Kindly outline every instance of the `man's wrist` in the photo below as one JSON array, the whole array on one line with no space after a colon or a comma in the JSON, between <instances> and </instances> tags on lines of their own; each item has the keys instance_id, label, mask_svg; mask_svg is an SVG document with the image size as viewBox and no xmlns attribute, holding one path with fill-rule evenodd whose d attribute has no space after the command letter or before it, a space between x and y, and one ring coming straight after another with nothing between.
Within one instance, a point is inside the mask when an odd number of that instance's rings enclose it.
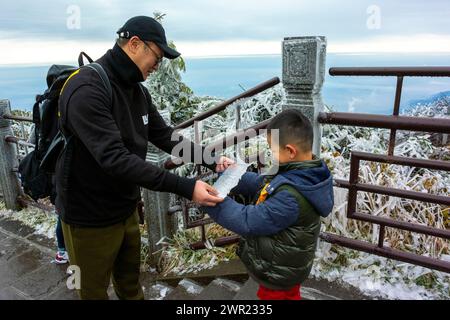
<instances>
[{"instance_id":1,"label":"man's wrist","mask_svg":"<svg viewBox=\"0 0 450 320\"><path fill-rule=\"evenodd\" d=\"M176 189L174 193L175 193L189 200L192 200L194 191L195 189L196 181L198 180L191 178L179 177L177 183Z\"/></svg>"}]
</instances>

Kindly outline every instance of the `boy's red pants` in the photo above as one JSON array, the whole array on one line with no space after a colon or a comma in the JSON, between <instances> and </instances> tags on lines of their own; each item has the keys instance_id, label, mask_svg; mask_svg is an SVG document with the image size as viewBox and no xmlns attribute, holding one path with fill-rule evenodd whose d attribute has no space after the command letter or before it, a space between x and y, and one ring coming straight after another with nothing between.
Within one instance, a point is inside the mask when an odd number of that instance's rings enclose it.
<instances>
[{"instance_id":1,"label":"boy's red pants","mask_svg":"<svg viewBox=\"0 0 450 320\"><path fill-rule=\"evenodd\" d=\"M300 285L297 285L292 288L288 290L273 290L265 287L259 284L259 288L257 292L257 296L258 296L260 300L301 300L300 289Z\"/></svg>"}]
</instances>

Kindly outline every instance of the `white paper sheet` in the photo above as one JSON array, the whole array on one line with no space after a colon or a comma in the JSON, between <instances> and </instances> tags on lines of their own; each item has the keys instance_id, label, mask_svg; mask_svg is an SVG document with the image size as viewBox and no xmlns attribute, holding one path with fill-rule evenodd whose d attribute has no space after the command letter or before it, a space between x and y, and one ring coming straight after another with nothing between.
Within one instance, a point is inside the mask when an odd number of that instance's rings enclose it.
<instances>
[{"instance_id":1,"label":"white paper sheet","mask_svg":"<svg viewBox=\"0 0 450 320\"><path fill-rule=\"evenodd\" d=\"M228 194L238 183L250 164L248 164L242 161L238 160L235 165L228 167L218 179L213 186L218 192L218 197L225 198Z\"/></svg>"}]
</instances>

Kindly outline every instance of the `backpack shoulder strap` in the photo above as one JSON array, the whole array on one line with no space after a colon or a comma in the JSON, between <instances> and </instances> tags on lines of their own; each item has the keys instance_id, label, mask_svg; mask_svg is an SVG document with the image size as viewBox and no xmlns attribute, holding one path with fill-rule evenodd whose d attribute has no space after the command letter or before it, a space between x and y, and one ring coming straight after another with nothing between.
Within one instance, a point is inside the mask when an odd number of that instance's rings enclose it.
<instances>
[{"instance_id":1,"label":"backpack shoulder strap","mask_svg":"<svg viewBox=\"0 0 450 320\"><path fill-rule=\"evenodd\" d=\"M80 69L77 69L77 70L70 74L68 78L65 81L59 93L59 95L62 95L62 93L64 90L67 84L72 77L79 73Z\"/></svg>"},{"instance_id":2,"label":"backpack shoulder strap","mask_svg":"<svg viewBox=\"0 0 450 320\"><path fill-rule=\"evenodd\" d=\"M84 66L92 69L95 70L102 80L106 88L111 101L112 101L112 89L110 81L103 67L99 64L95 62L93 62Z\"/></svg>"},{"instance_id":3,"label":"backpack shoulder strap","mask_svg":"<svg viewBox=\"0 0 450 320\"><path fill-rule=\"evenodd\" d=\"M112 89L111 84L107 75L105 71L101 65L97 63L94 62L84 66L94 70L99 76L104 84L110 98L112 101ZM81 68L79 68L71 74L70 75L65 81L61 89L59 94L61 95L70 79L74 76L79 73Z\"/></svg>"},{"instance_id":4,"label":"backpack shoulder strap","mask_svg":"<svg viewBox=\"0 0 450 320\"><path fill-rule=\"evenodd\" d=\"M276 191L283 191L283 190L287 191L293 196L294 196L297 201L302 209L302 210L306 210L311 211L316 213L316 210L302 194L295 188L291 185L287 184L286 184L279 186Z\"/></svg>"}]
</instances>

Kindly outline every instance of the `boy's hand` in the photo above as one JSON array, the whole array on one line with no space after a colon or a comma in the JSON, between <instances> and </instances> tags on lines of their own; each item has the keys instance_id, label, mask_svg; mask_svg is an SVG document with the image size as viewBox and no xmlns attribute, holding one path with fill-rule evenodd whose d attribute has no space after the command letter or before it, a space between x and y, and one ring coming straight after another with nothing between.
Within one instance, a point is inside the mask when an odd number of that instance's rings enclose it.
<instances>
[{"instance_id":1,"label":"boy's hand","mask_svg":"<svg viewBox=\"0 0 450 320\"><path fill-rule=\"evenodd\" d=\"M216 196L218 194L217 190L208 184L200 180L197 180L195 186L192 199L194 202L202 206L214 206L218 203L222 202L224 199Z\"/></svg>"},{"instance_id":2,"label":"boy's hand","mask_svg":"<svg viewBox=\"0 0 450 320\"><path fill-rule=\"evenodd\" d=\"M227 168L235 163L234 161L226 157L222 156L219 158L219 162L218 160L215 171L218 173L221 172L225 171Z\"/></svg>"}]
</instances>

